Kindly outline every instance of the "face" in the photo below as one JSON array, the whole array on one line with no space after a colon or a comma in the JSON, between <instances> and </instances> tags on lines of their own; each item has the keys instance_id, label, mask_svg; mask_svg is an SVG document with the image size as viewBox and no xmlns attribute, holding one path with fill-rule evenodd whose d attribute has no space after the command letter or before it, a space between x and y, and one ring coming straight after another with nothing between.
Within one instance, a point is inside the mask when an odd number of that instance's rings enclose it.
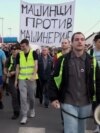
<instances>
[{"instance_id":1,"label":"face","mask_svg":"<svg viewBox=\"0 0 100 133\"><path fill-rule=\"evenodd\" d=\"M100 49L100 39L99 39L95 42L95 46L99 49Z\"/></svg>"},{"instance_id":2,"label":"face","mask_svg":"<svg viewBox=\"0 0 100 133\"><path fill-rule=\"evenodd\" d=\"M43 56L48 55L49 51L48 48L43 48L42 51L42 55L45 55Z\"/></svg>"},{"instance_id":3,"label":"face","mask_svg":"<svg viewBox=\"0 0 100 133\"><path fill-rule=\"evenodd\" d=\"M84 35L80 34L75 34L75 36L74 36L72 44L73 50L80 51L86 50L85 49L85 39Z\"/></svg>"},{"instance_id":4,"label":"face","mask_svg":"<svg viewBox=\"0 0 100 133\"><path fill-rule=\"evenodd\" d=\"M65 39L64 39L61 44L62 49L65 50L69 48L71 48L71 46L69 40Z\"/></svg>"},{"instance_id":5,"label":"face","mask_svg":"<svg viewBox=\"0 0 100 133\"><path fill-rule=\"evenodd\" d=\"M40 54L40 49L37 49L36 52L38 54Z\"/></svg>"},{"instance_id":6,"label":"face","mask_svg":"<svg viewBox=\"0 0 100 133\"><path fill-rule=\"evenodd\" d=\"M12 49L11 52L14 57L16 57L17 53L18 53L17 49Z\"/></svg>"},{"instance_id":7,"label":"face","mask_svg":"<svg viewBox=\"0 0 100 133\"><path fill-rule=\"evenodd\" d=\"M27 50L28 46L26 43L24 43L20 45L21 50L25 52Z\"/></svg>"}]
</instances>

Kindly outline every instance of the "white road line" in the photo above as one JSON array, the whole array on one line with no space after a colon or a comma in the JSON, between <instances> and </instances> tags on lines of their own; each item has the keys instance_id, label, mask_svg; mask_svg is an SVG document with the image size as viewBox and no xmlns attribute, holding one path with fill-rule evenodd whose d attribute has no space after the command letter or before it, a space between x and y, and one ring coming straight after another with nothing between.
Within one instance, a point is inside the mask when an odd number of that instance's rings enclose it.
<instances>
[{"instance_id":1,"label":"white road line","mask_svg":"<svg viewBox=\"0 0 100 133\"><path fill-rule=\"evenodd\" d=\"M86 132L84 133L93 133L92 130L86 130Z\"/></svg>"},{"instance_id":2,"label":"white road line","mask_svg":"<svg viewBox=\"0 0 100 133\"><path fill-rule=\"evenodd\" d=\"M20 127L18 133L45 133L45 128L41 128L31 127Z\"/></svg>"},{"instance_id":3,"label":"white road line","mask_svg":"<svg viewBox=\"0 0 100 133\"><path fill-rule=\"evenodd\" d=\"M41 128L31 127L20 127L18 133L46 133L45 130L45 128ZM86 130L85 133L93 133L92 130Z\"/></svg>"}]
</instances>

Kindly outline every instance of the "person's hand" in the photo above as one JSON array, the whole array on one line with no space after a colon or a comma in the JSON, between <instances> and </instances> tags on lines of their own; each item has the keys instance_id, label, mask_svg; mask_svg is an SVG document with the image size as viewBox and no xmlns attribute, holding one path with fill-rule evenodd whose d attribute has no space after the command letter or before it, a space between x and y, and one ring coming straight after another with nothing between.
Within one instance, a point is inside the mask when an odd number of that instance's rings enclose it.
<instances>
[{"instance_id":1,"label":"person's hand","mask_svg":"<svg viewBox=\"0 0 100 133\"><path fill-rule=\"evenodd\" d=\"M32 81L36 80L36 74L34 74L34 76L33 74L29 80Z\"/></svg>"},{"instance_id":2,"label":"person's hand","mask_svg":"<svg viewBox=\"0 0 100 133\"><path fill-rule=\"evenodd\" d=\"M11 73L9 71L7 74L7 77L11 77Z\"/></svg>"},{"instance_id":3,"label":"person's hand","mask_svg":"<svg viewBox=\"0 0 100 133\"><path fill-rule=\"evenodd\" d=\"M35 80L33 76L28 80L33 81Z\"/></svg>"},{"instance_id":4,"label":"person's hand","mask_svg":"<svg viewBox=\"0 0 100 133\"><path fill-rule=\"evenodd\" d=\"M11 71L13 72L10 72L11 76L15 75L15 71Z\"/></svg>"},{"instance_id":5,"label":"person's hand","mask_svg":"<svg viewBox=\"0 0 100 133\"><path fill-rule=\"evenodd\" d=\"M54 100L51 104L53 107L57 109L60 108L60 102L58 100Z\"/></svg>"},{"instance_id":6,"label":"person's hand","mask_svg":"<svg viewBox=\"0 0 100 133\"><path fill-rule=\"evenodd\" d=\"M18 87L18 81L16 79L14 85L17 90Z\"/></svg>"}]
</instances>

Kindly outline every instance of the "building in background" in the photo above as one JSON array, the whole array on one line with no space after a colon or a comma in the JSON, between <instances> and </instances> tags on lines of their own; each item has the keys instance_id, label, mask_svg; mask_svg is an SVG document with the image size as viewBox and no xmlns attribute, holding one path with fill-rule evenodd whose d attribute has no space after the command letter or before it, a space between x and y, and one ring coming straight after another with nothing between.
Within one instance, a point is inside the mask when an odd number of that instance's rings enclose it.
<instances>
[{"instance_id":1,"label":"building in background","mask_svg":"<svg viewBox=\"0 0 100 133\"><path fill-rule=\"evenodd\" d=\"M18 41L17 37L2 37L4 38L0 37L0 43L17 43Z\"/></svg>"}]
</instances>

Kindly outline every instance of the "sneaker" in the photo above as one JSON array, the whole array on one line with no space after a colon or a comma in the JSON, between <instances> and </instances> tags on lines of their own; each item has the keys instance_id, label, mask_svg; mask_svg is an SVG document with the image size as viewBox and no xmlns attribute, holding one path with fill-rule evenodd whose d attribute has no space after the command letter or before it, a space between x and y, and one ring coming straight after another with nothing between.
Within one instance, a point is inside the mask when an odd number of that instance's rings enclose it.
<instances>
[{"instance_id":1,"label":"sneaker","mask_svg":"<svg viewBox=\"0 0 100 133\"><path fill-rule=\"evenodd\" d=\"M21 121L19 122L22 124L26 124L27 120L27 117L22 117Z\"/></svg>"},{"instance_id":2,"label":"sneaker","mask_svg":"<svg viewBox=\"0 0 100 133\"><path fill-rule=\"evenodd\" d=\"M20 115L13 115L11 118L12 120L16 120L19 116Z\"/></svg>"},{"instance_id":3,"label":"sneaker","mask_svg":"<svg viewBox=\"0 0 100 133\"><path fill-rule=\"evenodd\" d=\"M46 103L44 103L44 107L47 108L48 108L48 104Z\"/></svg>"},{"instance_id":4,"label":"sneaker","mask_svg":"<svg viewBox=\"0 0 100 133\"><path fill-rule=\"evenodd\" d=\"M19 117L20 113L20 111L14 111L13 114L14 115L10 118L13 120L17 119Z\"/></svg>"},{"instance_id":5,"label":"sneaker","mask_svg":"<svg viewBox=\"0 0 100 133\"><path fill-rule=\"evenodd\" d=\"M30 117L31 118L35 117L35 110L31 109L33 110L30 110L29 118Z\"/></svg>"},{"instance_id":6,"label":"sneaker","mask_svg":"<svg viewBox=\"0 0 100 133\"><path fill-rule=\"evenodd\" d=\"M94 128L93 133L99 133L100 131L100 129L98 125L97 125L95 129Z\"/></svg>"},{"instance_id":7,"label":"sneaker","mask_svg":"<svg viewBox=\"0 0 100 133\"><path fill-rule=\"evenodd\" d=\"M2 101L0 101L0 109L3 109L4 107Z\"/></svg>"}]
</instances>

